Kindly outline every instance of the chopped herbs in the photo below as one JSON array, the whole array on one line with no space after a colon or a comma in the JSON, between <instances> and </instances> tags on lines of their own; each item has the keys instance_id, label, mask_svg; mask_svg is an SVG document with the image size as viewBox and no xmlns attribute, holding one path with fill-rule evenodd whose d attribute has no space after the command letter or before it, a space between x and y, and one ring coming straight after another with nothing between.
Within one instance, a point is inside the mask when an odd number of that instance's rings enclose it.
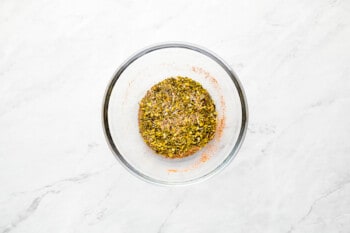
<instances>
[{"instance_id":1,"label":"chopped herbs","mask_svg":"<svg viewBox=\"0 0 350 233\"><path fill-rule=\"evenodd\" d=\"M208 92L203 88L201 84L187 77L182 77L178 76L165 79L152 87L146 94L141 101L139 105L138 122L139 120L139 130L146 144L152 148L157 153L169 158L182 158L191 155L207 144L214 136L217 124L216 119L217 113L215 109L215 105Z\"/></svg>"}]
</instances>

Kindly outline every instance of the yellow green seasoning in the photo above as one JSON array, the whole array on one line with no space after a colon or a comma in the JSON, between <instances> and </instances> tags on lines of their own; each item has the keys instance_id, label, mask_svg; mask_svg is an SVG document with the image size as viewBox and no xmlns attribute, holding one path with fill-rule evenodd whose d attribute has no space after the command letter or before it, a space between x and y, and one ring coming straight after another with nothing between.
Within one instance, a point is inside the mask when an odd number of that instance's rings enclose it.
<instances>
[{"instance_id":1,"label":"yellow green seasoning","mask_svg":"<svg viewBox=\"0 0 350 233\"><path fill-rule=\"evenodd\" d=\"M203 88L201 84L187 77L179 77L174 77L168 78L158 83L148 90L146 94L140 102L139 107L138 119L139 123L139 130L146 144L157 153L169 158L182 158L191 155L206 145L214 136L217 124L217 113L215 109L215 105L209 93Z\"/></svg>"}]
</instances>

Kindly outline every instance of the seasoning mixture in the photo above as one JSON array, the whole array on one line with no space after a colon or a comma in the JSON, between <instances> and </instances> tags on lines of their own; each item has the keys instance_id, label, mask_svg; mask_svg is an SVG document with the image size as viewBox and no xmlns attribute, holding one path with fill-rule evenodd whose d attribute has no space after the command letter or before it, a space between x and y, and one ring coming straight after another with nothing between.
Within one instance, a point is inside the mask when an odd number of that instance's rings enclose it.
<instances>
[{"instance_id":1,"label":"seasoning mixture","mask_svg":"<svg viewBox=\"0 0 350 233\"><path fill-rule=\"evenodd\" d=\"M215 105L208 92L203 88L201 84L187 77L182 77L178 76L165 79L152 87L146 94L141 101L139 105L138 122L139 120L139 130L146 144L159 154L169 158L182 158L191 155L203 147L214 138L217 122L217 113L215 109Z\"/></svg>"}]
</instances>

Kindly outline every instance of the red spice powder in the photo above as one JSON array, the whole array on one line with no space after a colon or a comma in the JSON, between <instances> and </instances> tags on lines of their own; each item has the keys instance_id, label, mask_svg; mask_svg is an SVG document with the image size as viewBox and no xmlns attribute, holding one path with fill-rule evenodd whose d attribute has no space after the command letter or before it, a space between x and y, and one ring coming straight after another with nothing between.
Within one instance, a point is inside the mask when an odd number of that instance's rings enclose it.
<instances>
[{"instance_id":1,"label":"red spice powder","mask_svg":"<svg viewBox=\"0 0 350 233\"><path fill-rule=\"evenodd\" d=\"M168 169L168 172L173 172L174 173L179 171L176 169Z\"/></svg>"},{"instance_id":2,"label":"red spice powder","mask_svg":"<svg viewBox=\"0 0 350 233\"><path fill-rule=\"evenodd\" d=\"M209 160L210 158L211 157L207 154L203 153L200 159L200 162L203 163Z\"/></svg>"},{"instance_id":3,"label":"red spice powder","mask_svg":"<svg viewBox=\"0 0 350 233\"><path fill-rule=\"evenodd\" d=\"M218 119L216 132L216 136L219 140L221 138L225 127L226 118L225 117L226 106L222 95L220 99L221 109L222 107L223 116L219 119Z\"/></svg>"},{"instance_id":4,"label":"red spice powder","mask_svg":"<svg viewBox=\"0 0 350 233\"><path fill-rule=\"evenodd\" d=\"M207 146L204 150L200 156L200 158L196 161L189 167L182 169L168 169L169 174L170 173L181 172L187 172L193 170L197 168L202 164L206 162L210 159L212 154L213 154L216 148L216 146L212 143L208 145Z\"/></svg>"},{"instance_id":5,"label":"red spice powder","mask_svg":"<svg viewBox=\"0 0 350 233\"><path fill-rule=\"evenodd\" d=\"M219 89L219 86L217 80L207 71L200 67L197 67L193 66L192 69L192 71L198 74L200 74L204 75L204 77L210 81L215 87L215 88Z\"/></svg>"}]
</instances>

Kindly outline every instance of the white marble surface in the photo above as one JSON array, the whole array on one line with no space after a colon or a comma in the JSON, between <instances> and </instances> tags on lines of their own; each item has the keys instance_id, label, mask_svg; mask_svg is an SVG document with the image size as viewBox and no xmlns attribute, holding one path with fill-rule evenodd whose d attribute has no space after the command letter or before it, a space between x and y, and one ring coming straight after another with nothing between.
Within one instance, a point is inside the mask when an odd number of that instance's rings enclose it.
<instances>
[{"instance_id":1,"label":"white marble surface","mask_svg":"<svg viewBox=\"0 0 350 233\"><path fill-rule=\"evenodd\" d=\"M77 232L165 233L234 232L309 233L350 232L350 0L244 1L146 1L110 0L94 1L0 0L0 233L73 233ZM227 61L238 74L246 90L250 113L250 125L243 147L234 161L220 174L205 182L187 187L173 188L150 185L129 174L114 158L107 145L103 134L100 114L104 90L116 68L132 53L151 44L170 40L191 42L209 48Z\"/></svg>"}]
</instances>

